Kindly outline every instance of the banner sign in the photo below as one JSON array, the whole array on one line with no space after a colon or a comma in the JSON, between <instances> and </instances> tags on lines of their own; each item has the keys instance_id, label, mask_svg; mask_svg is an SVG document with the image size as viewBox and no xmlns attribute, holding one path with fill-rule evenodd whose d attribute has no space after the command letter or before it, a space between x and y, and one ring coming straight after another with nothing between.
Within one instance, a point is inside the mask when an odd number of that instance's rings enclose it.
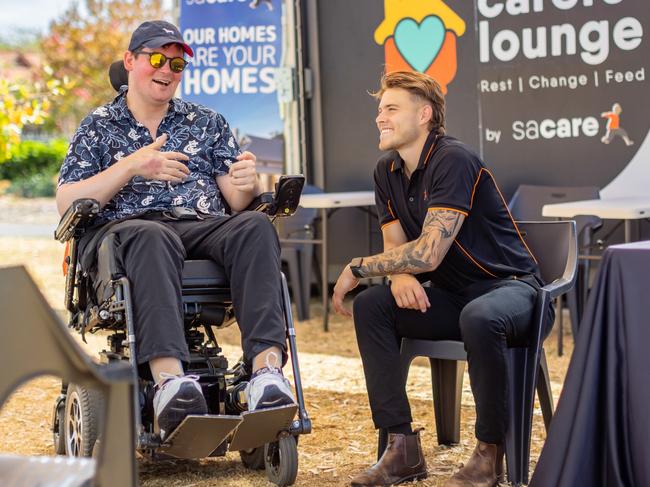
<instances>
[{"instance_id":1,"label":"banner sign","mask_svg":"<svg viewBox=\"0 0 650 487\"><path fill-rule=\"evenodd\" d=\"M268 142L282 134L283 128L276 91L275 71L281 65L282 49L282 0L181 0L180 27L184 39L194 50L194 57L183 75L181 86L181 98L205 105L224 115L239 138L251 137Z\"/></svg>"},{"instance_id":2,"label":"banner sign","mask_svg":"<svg viewBox=\"0 0 650 487\"><path fill-rule=\"evenodd\" d=\"M409 69L427 73L439 81L447 95L449 126L451 135L465 132L476 113L458 114L458 104L471 98L478 113L478 148L486 161L511 187L518 183L548 184L592 184L604 187L632 161L639 165L638 176L650 182L650 139L644 144L650 129L648 30L650 23L650 11L647 0L448 0L384 0L384 19L374 31L374 43L384 47L386 70Z\"/></svg>"}]
</instances>

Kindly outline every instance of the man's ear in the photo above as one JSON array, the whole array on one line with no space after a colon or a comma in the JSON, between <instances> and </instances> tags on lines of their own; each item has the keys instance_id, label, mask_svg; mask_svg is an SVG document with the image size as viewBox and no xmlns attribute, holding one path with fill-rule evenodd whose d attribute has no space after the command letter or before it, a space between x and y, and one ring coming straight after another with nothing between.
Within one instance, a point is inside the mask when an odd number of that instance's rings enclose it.
<instances>
[{"instance_id":1,"label":"man's ear","mask_svg":"<svg viewBox=\"0 0 650 487\"><path fill-rule=\"evenodd\" d=\"M424 124L428 124L432 121L433 117L433 107L429 104L424 104L421 109L420 114L420 123Z\"/></svg>"},{"instance_id":2,"label":"man's ear","mask_svg":"<svg viewBox=\"0 0 650 487\"><path fill-rule=\"evenodd\" d=\"M134 67L135 57L135 55L130 51L125 51L123 58L123 60L124 66L127 71L132 71Z\"/></svg>"}]
</instances>

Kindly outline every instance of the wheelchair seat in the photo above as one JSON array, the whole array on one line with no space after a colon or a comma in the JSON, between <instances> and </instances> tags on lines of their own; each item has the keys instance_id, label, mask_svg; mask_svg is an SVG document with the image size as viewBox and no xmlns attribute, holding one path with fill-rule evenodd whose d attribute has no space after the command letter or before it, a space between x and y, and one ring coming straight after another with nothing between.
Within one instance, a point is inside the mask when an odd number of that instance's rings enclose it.
<instances>
[{"instance_id":1,"label":"wheelchair seat","mask_svg":"<svg viewBox=\"0 0 650 487\"><path fill-rule=\"evenodd\" d=\"M183 289L190 288L204 288L208 287L215 288L229 288L229 283L226 277L224 269L210 260L186 260L184 266L182 277L182 285Z\"/></svg>"},{"instance_id":2,"label":"wheelchair seat","mask_svg":"<svg viewBox=\"0 0 650 487\"><path fill-rule=\"evenodd\" d=\"M222 267L209 260L186 260L183 267L181 291L186 322L192 322L197 319L218 329L231 325L235 321L229 282Z\"/></svg>"},{"instance_id":3,"label":"wheelchair seat","mask_svg":"<svg viewBox=\"0 0 650 487\"><path fill-rule=\"evenodd\" d=\"M209 327L222 328L234 323L234 314L229 282L223 268L210 260L189 259L184 261L181 285L181 294L183 305L184 320L187 326L193 326L200 323ZM114 234L108 234L102 238L96 257L97 267L97 273L92 283L88 282L93 290L94 296L90 296L90 301L96 303L94 316L99 316L100 320L92 320L90 326L84 327L91 331L105 326L101 319L101 312L102 304L112 299L116 293L116 281L126 277L116 258L116 243Z\"/></svg>"}]
</instances>

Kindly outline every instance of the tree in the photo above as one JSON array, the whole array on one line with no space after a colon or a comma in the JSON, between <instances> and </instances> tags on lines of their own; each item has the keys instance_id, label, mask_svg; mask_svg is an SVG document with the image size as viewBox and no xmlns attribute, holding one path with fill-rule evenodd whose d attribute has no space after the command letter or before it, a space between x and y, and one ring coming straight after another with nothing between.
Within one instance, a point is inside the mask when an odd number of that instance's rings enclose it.
<instances>
[{"instance_id":1,"label":"tree","mask_svg":"<svg viewBox=\"0 0 650 487\"><path fill-rule=\"evenodd\" d=\"M0 163L10 159L13 148L20 143L22 131L25 125L36 125L44 123L48 115L52 98L64 93L63 82L55 80L48 80L43 87L40 83L30 84L24 81L9 81L5 79L0 79Z\"/></svg>"},{"instance_id":2,"label":"tree","mask_svg":"<svg viewBox=\"0 0 650 487\"><path fill-rule=\"evenodd\" d=\"M47 64L52 68L54 78L59 79L67 78L70 82L70 88L53 102L52 112L60 130L68 134L72 132L82 118L95 107L106 103L115 96L108 79L108 68L113 61L120 59L127 48L132 31L143 21L168 18L160 0L85 0L83 9L75 2L56 20L51 23L49 32L40 43Z\"/></svg>"}]
</instances>

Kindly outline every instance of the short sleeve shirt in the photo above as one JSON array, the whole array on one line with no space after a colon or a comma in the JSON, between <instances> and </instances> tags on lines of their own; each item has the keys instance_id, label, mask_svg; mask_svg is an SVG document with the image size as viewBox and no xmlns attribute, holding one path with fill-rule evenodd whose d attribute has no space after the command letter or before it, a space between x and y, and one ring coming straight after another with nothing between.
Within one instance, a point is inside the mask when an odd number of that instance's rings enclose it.
<instances>
[{"instance_id":1,"label":"short sleeve shirt","mask_svg":"<svg viewBox=\"0 0 650 487\"><path fill-rule=\"evenodd\" d=\"M215 177L227 174L230 166L241 151L223 116L206 107L174 98L170 102L168 112L160 124L156 137L167 134L168 138L161 150L180 152L189 156L188 166L190 173L185 182L172 184L158 180L148 180L139 176L132 178L102 209L98 219L98 223L135 216L154 211L163 211L175 206L191 207L208 214L223 215L226 211ZM127 89L123 89L112 102L96 109L82 121L72 139L59 176L59 185L77 182L91 177L107 169L120 160L153 141L148 129L134 118L126 103Z\"/></svg>"},{"instance_id":2,"label":"short sleeve shirt","mask_svg":"<svg viewBox=\"0 0 650 487\"><path fill-rule=\"evenodd\" d=\"M535 259L523 240L491 173L477 155L463 143L452 137L431 133L426 142L417 167L409 179L405 173L404 162L397 152L393 151L380 159L375 170L376 203L381 226L400 224L410 242L421 235L423 223L428 212L441 209L459 212L465 216L464 222L454 242L437 269L420 277L448 290L457 292L476 282L491 279L510 279L533 275L541 283Z\"/></svg>"}]
</instances>

